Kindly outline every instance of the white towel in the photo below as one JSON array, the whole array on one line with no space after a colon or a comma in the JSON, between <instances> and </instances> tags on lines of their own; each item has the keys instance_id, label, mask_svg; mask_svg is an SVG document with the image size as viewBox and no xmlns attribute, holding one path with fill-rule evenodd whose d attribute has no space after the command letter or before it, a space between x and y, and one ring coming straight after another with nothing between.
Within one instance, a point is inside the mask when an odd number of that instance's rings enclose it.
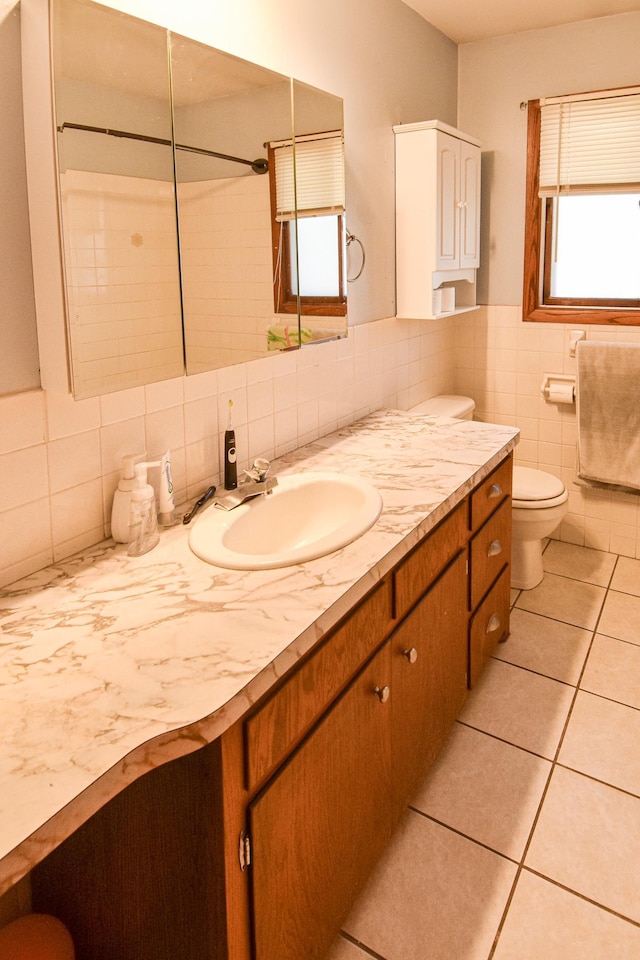
<instances>
[{"instance_id":1,"label":"white towel","mask_svg":"<svg viewBox=\"0 0 640 960\"><path fill-rule=\"evenodd\" d=\"M640 491L640 343L621 343L590 341L578 341L577 348L578 477L586 481Z\"/></svg>"}]
</instances>

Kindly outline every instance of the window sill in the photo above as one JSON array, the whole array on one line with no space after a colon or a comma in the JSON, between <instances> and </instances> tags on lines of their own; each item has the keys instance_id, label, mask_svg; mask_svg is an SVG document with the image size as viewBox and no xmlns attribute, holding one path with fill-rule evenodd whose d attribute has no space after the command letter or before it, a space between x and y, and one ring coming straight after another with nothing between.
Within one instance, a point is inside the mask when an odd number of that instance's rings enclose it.
<instances>
[{"instance_id":1,"label":"window sill","mask_svg":"<svg viewBox=\"0 0 640 960\"><path fill-rule=\"evenodd\" d=\"M640 310L632 309L591 309L587 307L547 307L541 306L528 311L525 306L522 320L536 322L576 323L585 324L640 325Z\"/></svg>"}]
</instances>

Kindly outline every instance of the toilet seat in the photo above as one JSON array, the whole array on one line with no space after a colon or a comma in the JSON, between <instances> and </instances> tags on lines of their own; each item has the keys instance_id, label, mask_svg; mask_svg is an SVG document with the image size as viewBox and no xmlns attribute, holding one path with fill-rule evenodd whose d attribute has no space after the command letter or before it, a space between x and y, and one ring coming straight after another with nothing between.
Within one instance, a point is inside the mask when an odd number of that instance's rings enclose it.
<instances>
[{"instance_id":1,"label":"toilet seat","mask_svg":"<svg viewBox=\"0 0 640 960\"><path fill-rule=\"evenodd\" d=\"M512 504L514 508L531 510L547 508L561 505L567 501L568 493L561 480L553 475L537 469L515 466L513 472Z\"/></svg>"}]
</instances>

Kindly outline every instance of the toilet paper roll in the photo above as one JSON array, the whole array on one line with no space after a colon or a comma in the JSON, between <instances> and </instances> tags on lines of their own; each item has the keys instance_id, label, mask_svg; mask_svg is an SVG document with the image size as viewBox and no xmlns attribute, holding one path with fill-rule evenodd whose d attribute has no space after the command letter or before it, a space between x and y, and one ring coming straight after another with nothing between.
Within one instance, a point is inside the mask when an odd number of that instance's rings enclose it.
<instances>
[{"instance_id":1,"label":"toilet paper roll","mask_svg":"<svg viewBox=\"0 0 640 960\"><path fill-rule=\"evenodd\" d=\"M574 395L575 391L573 384L569 383L556 383L554 384L550 384L548 390L548 398L550 402L557 403L564 403L573 404L575 399Z\"/></svg>"}]
</instances>

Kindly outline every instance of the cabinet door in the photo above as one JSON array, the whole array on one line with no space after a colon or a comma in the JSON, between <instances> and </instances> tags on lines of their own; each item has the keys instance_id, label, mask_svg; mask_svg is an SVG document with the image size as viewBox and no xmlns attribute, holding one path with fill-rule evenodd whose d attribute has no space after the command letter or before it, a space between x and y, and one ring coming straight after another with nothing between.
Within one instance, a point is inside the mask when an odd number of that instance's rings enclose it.
<instances>
[{"instance_id":1,"label":"cabinet door","mask_svg":"<svg viewBox=\"0 0 640 960\"><path fill-rule=\"evenodd\" d=\"M365 668L273 780L248 808L252 855L253 939L256 960L323 960L367 876L389 840L394 819L388 803L392 788L390 703L386 702L390 680L390 654L388 642Z\"/></svg>"},{"instance_id":2,"label":"cabinet door","mask_svg":"<svg viewBox=\"0 0 640 960\"><path fill-rule=\"evenodd\" d=\"M393 719L392 742L396 803L399 808L408 801L440 749L464 702L467 692L466 554L462 552L447 569L390 638L392 654L392 692L391 703Z\"/></svg>"},{"instance_id":3,"label":"cabinet door","mask_svg":"<svg viewBox=\"0 0 640 960\"><path fill-rule=\"evenodd\" d=\"M459 141L455 138L438 131L437 138L437 219L436 270L453 269L459 267L459 211L457 205L459 197Z\"/></svg>"},{"instance_id":4,"label":"cabinet door","mask_svg":"<svg viewBox=\"0 0 640 960\"><path fill-rule=\"evenodd\" d=\"M460 223L460 250L459 265L461 269L479 267L480 229L480 149L473 144L460 140L460 182L459 201Z\"/></svg>"}]
</instances>

